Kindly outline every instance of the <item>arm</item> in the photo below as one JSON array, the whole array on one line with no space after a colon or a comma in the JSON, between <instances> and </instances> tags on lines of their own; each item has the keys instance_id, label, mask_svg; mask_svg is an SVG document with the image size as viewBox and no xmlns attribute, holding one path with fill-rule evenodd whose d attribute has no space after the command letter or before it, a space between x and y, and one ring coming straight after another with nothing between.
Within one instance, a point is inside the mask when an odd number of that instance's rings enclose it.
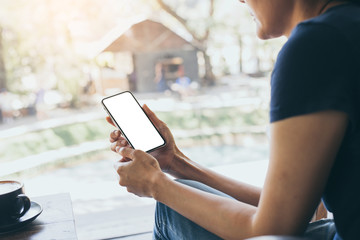
<instances>
[{"instance_id":1,"label":"arm","mask_svg":"<svg viewBox=\"0 0 360 240\"><path fill-rule=\"evenodd\" d=\"M191 160L180 151L176 145L173 137L167 125L159 119L157 117L145 104L143 108L151 120L166 140L166 146L150 153L154 157L158 160L160 166L163 171L177 178L193 180L201 182L230 196L240 201L256 206L259 201L261 190L260 188L244 183L235 180L222 175L202 166ZM110 134L111 149L116 152L116 147L128 147L126 140L120 135L120 131L116 130ZM110 117L105 119L114 126ZM121 161L126 161L125 159Z\"/></svg>"},{"instance_id":2,"label":"arm","mask_svg":"<svg viewBox=\"0 0 360 240\"><path fill-rule=\"evenodd\" d=\"M232 179L209 169L200 165L186 157L179 157L173 164L173 168L177 169L177 173L181 174L183 179L188 179L200 182L204 184L220 191L244 203L251 204L249 205L257 206L259 201L261 192L261 188L242 182Z\"/></svg>"},{"instance_id":3,"label":"arm","mask_svg":"<svg viewBox=\"0 0 360 240\"><path fill-rule=\"evenodd\" d=\"M262 194L262 198L259 204L259 210L254 218L254 222L261 231L267 231L271 229L277 229L271 234L301 234L305 229L315 209L319 202L339 148L347 127L347 114L335 111L324 111L291 118L276 122L271 127L271 144L270 163ZM272 221L266 223L263 220L271 217ZM272 211L266 211L269 207ZM277 211L282 214L276 214Z\"/></svg>"},{"instance_id":4,"label":"arm","mask_svg":"<svg viewBox=\"0 0 360 240\"><path fill-rule=\"evenodd\" d=\"M223 238L230 239L240 239L260 235L298 235L304 231L318 203L333 164L334 159L339 147L347 125L347 118L344 113L328 111L291 118L273 123L271 127L271 148L270 163L267 176L258 207L253 206L234 200L212 195L183 185L173 181L165 176L161 171L157 170L150 171L148 166L143 173L138 167L136 171L129 169L140 162L144 164L148 161L152 167L157 163L155 159L151 160L149 155L139 151L123 147L120 152L124 156L134 160L123 165L118 165L117 170L120 177L120 185L127 187L129 191L142 196L150 196L167 205L186 217Z\"/></svg>"}]
</instances>

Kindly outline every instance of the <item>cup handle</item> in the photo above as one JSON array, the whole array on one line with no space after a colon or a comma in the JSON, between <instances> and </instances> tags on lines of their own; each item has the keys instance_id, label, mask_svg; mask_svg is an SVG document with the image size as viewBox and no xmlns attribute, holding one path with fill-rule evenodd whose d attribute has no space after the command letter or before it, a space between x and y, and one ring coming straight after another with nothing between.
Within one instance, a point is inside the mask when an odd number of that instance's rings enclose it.
<instances>
[{"instance_id":1,"label":"cup handle","mask_svg":"<svg viewBox=\"0 0 360 240\"><path fill-rule=\"evenodd\" d=\"M17 219L23 216L30 208L31 204L30 200L27 196L23 194L19 194L17 197L17 202L22 206L20 210L22 210L21 211L13 216L14 217Z\"/></svg>"}]
</instances>

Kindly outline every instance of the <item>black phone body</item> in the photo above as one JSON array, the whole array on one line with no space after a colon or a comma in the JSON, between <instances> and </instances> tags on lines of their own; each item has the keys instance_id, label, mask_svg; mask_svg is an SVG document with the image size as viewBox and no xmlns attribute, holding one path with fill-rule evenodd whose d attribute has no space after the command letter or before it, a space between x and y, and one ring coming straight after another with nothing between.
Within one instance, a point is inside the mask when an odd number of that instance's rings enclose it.
<instances>
[{"instance_id":1,"label":"black phone body","mask_svg":"<svg viewBox=\"0 0 360 240\"><path fill-rule=\"evenodd\" d=\"M139 149L146 152L150 152L166 145L166 142L144 111L132 93L128 91L126 91L105 98L101 101L104 108L115 124L127 140L131 147L135 149Z\"/></svg>"}]
</instances>

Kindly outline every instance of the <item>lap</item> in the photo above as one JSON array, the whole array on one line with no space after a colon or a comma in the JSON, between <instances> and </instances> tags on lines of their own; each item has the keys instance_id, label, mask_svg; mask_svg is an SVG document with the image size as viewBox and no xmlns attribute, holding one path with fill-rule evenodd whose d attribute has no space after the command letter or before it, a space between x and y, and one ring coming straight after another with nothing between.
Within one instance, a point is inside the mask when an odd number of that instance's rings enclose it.
<instances>
[{"instance_id":1,"label":"lap","mask_svg":"<svg viewBox=\"0 0 360 240\"><path fill-rule=\"evenodd\" d=\"M221 238L208 231L190 220L184 217L175 211L163 204L158 202L156 206L155 219L155 224L153 236L153 239L162 240L168 239L170 240L187 239L185 240L198 239L217 240L221 239ZM231 197L217 190L198 182L189 180L177 180L177 181L192 187L214 194L222 196Z\"/></svg>"},{"instance_id":2,"label":"lap","mask_svg":"<svg viewBox=\"0 0 360 240\"><path fill-rule=\"evenodd\" d=\"M195 239L198 240L204 239L211 240L219 240L221 238L203 228L195 223L184 217L175 211L163 204L158 202L156 206L154 231L153 235L153 239L160 240L182 240L180 239L189 240ZM309 224L308 228L304 235L308 239L321 239L328 240L333 239L336 232L335 226L333 220L328 219L324 220L320 220ZM214 194L230 198L231 197L217 190L198 182L189 180L176 180L189 186Z\"/></svg>"}]
</instances>

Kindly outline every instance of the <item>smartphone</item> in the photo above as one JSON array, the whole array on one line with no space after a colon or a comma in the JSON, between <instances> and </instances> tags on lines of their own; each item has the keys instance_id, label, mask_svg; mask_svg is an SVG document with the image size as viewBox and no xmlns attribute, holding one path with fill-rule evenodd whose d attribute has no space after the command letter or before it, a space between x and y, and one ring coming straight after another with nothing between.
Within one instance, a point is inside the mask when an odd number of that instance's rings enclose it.
<instances>
[{"instance_id":1,"label":"smartphone","mask_svg":"<svg viewBox=\"0 0 360 240\"><path fill-rule=\"evenodd\" d=\"M161 135L160 133L153 124L131 92L126 91L105 98L102 100L102 104L105 109L115 125L116 125L128 142L132 148L141 150L146 152L150 152L166 145L165 139Z\"/></svg>"}]
</instances>

